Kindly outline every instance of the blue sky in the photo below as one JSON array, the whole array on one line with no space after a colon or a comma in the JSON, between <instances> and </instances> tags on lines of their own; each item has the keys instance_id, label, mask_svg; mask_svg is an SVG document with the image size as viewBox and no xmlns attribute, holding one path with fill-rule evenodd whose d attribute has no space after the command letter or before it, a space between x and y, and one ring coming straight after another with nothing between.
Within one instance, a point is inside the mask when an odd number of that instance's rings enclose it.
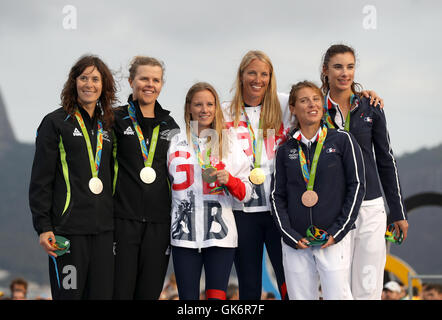
<instances>
[{"instance_id":1,"label":"blue sky","mask_svg":"<svg viewBox=\"0 0 442 320\"><path fill-rule=\"evenodd\" d=\"M150 55L163 60L166 66L166 81L159 99L164 108L169 109L179 124L183 125L183 108L185 95L189 87L196 81L208 81L216 87L222 100L231 100L231 89L240 60L249 49L260 49L267 53L274 64L279 91L288 92L292 83L306 79L318 82L321 58L327 48L334 43L345 43L355 48L357 53L356 80L366 88L373 89L385 99L385 108L393 149L397 155L442 143L439 127L442 114L440 99L440 78L442 67L440 34L442 30L442 3L438 1L399 0L385 1L266 1L198 0L176 1L28 1L0 2L0 88L15 135L21 142L33 142L36 129L44 115L58 107L60 93L70 68L82 54L91 53L99 55L116 74L119 85L118 97L123 105L130 91L127 81L129 62L134 55ZM67 18L73 17L73 11L62 11L69 4L76 10L76 29L66 29Z\"/></svg>"}]
</instances>

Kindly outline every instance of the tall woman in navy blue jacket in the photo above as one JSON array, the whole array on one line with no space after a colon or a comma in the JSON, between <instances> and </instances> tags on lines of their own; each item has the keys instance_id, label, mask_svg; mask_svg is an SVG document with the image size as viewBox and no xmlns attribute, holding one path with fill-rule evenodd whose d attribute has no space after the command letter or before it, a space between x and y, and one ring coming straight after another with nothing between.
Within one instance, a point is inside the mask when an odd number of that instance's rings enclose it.
<instances>
[{"instance_id":1,"label":"tall woman in navy blue jacket","mask_svg":"<svg viewBox=\"0 0 442 320\"><path fill-rule=\"evenodd\" d=\"M319 88L311 82L304 81L293 86L289 98L290 111L296 118L295 128L290 134L288 140L277 151L273 185L271 197L273 216L282 236L283 264L289 299L318 299L318 273L320 280L324 299L352 299L349 281L350 263L350 244L348 234L354 223L365 192L364 170L361 151L353 137L345 131L329 129L322 123L323 109L323 97Z\"/></svg>"},{"instance_id":2,"label":"tall woman in navy blue jacket","mask_svg":"<svg viewBox=\"0 0 442 320\"><path fill-rule=\"evenodd\" d=\"M355 70L355 54L353 49L345 45L332 45L324 55L321 78L322 82L322 91L325 96L325 107L327 123L329 127L341 128L353 135L357 141L363 153L366 179L366 193L356 224L356 228L352 233L353 256L352 267L352 292L355 299L380 299L382 293L384 269L386 258L386 248L384 236L386 229L387 218L381 188L381 184L390 212L388 219L394 224L397 233L402 232L405 240L407 234L408 224L399 181L397 165L390 142L385 115L382 108L369 106L369 101L360 94L360 86L354 82Z\"/></svg>"}]
</instances>

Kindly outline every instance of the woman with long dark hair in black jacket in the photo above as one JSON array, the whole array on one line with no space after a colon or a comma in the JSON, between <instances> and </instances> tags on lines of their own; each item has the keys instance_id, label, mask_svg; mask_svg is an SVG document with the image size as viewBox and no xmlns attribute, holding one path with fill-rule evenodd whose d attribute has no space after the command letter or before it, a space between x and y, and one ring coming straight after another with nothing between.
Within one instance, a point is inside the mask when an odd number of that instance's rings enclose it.
<instances>
[{"instance_id":1,"label":"woman with long dark hair in black jacket","mask_svg":"<svg viewBox=\"0 0 442 320\"><path fill-rule=\"evenodd\" d=\"M113 248L112 161L112 148L113 144L111 130L114 119L112 105L115 101L115 84L112 74L104 62L96 56L87 55L80 58L72 68L61 94L61 103L62 107L46 115L37 130L36 146L29 191L29 201L34 227L39 235L40 244L50 257L49 262L51 289L53 299L112 299L113 267L114 259Z\"/></svg>"}]
</instances>

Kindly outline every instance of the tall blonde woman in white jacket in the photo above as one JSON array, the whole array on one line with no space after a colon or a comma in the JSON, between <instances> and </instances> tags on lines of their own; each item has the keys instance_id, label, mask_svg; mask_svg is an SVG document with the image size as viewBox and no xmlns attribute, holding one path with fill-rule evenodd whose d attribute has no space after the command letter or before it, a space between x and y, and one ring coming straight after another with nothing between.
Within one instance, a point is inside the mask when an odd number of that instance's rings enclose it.
<instances>
[{"instance_id":1,"label":"tall blonde woman in white jacket","mask_svg":"<svg viewBox=\"0 0 442 320\"><path fill-rule=\"evenodd\" d=\"M232 208L234 199L238 201L249 201L251 193L251 184L248 179L250 168L249 162L234 135L224 128L224 118L220 107L218 95L213 87L209 83L199 82L191 87L186 95L185 111L186 131L177 135L172 139L168 154L168 168L171 181L172 200L171 223L171 242L174 267L180 300L198 300L200 292L200 279L203 265L205 270L206 298L226 300L226 291L236 248L238 243L236 226Z\"/></svg>"}]
</instances>

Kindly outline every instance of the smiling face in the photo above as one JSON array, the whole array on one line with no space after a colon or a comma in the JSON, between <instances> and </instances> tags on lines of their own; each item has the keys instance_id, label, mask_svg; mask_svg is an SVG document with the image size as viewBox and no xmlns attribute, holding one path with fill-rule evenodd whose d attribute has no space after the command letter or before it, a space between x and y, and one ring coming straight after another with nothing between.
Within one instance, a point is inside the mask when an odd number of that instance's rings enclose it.
<instances>
[{"instance_id":1,"label":"smiling face","mask_svg":"<svg viewBox=\"0 0 442 320\"><path fill-rule=\"evenodd\" d=\"M315 89L308 87L304 87L297 91L294 105L290 105L290 110L292 114L296 116L296 118L299 123L300 127L314 125L319 124L322 118L323 114L323 110L322 101L323 97L319 89Z\"/></svg>"},{"instance_id":2,"label":"smiling face","mask_svg":"<svg viewBox=\"0 0 442 320\"><path fill-rule=\"evenodd\" d=\"M198 121L198 131L200 131L211 127L213 120L214 122L216 111L216 100L213 94L208 90L203 90L195 93L192 98L190 104L189 110L192 121Z\"/></svg>"},{"instance_id":3,"label":"smiling face","mask_svg":"<svg viewBox=\"0 0 442 320\"><path fill-rule=\"evenodd\" d=\"M351 86L354 80L355 68L355 59L354 55L350 52L346 52L337 54L331 57L327 67L324 68L323 73L328 77L328 81L331 91L346 91L351 90Z\"/></svg>"},{"instance_id":4,"label":"smiling face","mask_svg":"<svg viewBox=\"0 0 442 320\"><path fill-rule=\"evenodd\" d=\"M162 80L163 73L162 68L158 66L146 65L141 65L137 67L137 69L134 78L129 78L129 83L133 91L133 99L138 100L139 106L146 106L153 105L157 99L161 91L163 83L163 78Z\"/></svg>"},{"instance_id":5,"label":"smiling face","mask_svg":"<svg viewBox=\"0 0 442 320\"><path fill-rule=\"evenodd\" d=\"M241 76L243 99L245 103L254 106L260 104L263 100L271 78L271 74L269 65L265 62L258 59L253 59L250 63L244 70Z\"/></svg>"},{"instance_id":6,"label":"smiling face","mask_svg":"<svg viewBox=\"0 0 442 320\"><path fill-rule=\"evenodd\" d=\"M101 95L102 91L102 80L100 72L96 68L95 66L90 66L85 68L85 69L76 79L77 100L80 105L85 107L91 105L95 105Z\"/></svg>"}]
</instances>

